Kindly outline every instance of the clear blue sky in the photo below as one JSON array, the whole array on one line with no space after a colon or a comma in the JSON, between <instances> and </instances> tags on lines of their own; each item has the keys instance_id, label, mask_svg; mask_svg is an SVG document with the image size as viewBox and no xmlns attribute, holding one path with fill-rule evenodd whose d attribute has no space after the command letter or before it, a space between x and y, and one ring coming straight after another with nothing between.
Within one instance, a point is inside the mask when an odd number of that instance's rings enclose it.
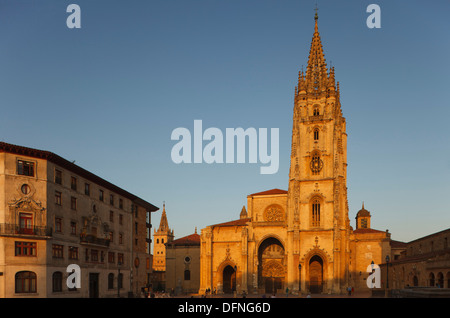
<instances>
[{"instance_id":1,"label":"clear blue sky","mask_svg":"<svg viewBox=\"0 0 450 318\"><path fill-rule=\"evenodd\" d=\"M314 1L225 0L118 1L112 0L0 0L0 139L6 142L51 151L120 186L161 208L151 216L154 228L158 227L163 204L165 200L169 223L178 239L208 225L237 219L248 194L275 188L287 189L294 91L299 70L306 65L314 27ZM319 28L327 62L335 67L337 79L340 83L342 108L347 121L348 143L348 194L351 224L362 203L372 214L372 227L381 230L389 229L394 240L407 241L450 227L450 149L449 145L450 35L450 1L436 0L432 2L391 0L347 1L319 0ZM280 169L276 175L259 174L260 164L175 165L169 156L175 142L170 139L172 130L178 127L193 129L193 119L202 119L204 128L280 128ZM366 27L367 7L371 2L381 6L381 30ZM81 29L68 29L66 7L74 2L81 7Z\"/></svg>"}]
</instances>

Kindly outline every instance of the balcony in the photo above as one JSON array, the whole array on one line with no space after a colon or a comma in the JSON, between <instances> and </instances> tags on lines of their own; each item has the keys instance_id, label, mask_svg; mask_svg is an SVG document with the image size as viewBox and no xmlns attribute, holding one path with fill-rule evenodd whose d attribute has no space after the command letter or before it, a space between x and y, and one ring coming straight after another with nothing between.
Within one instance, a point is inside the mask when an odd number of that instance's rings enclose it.
<instances>
[{"instance_id":1,"label":"balcony","mask_svg":"<svg viewBox=\"0 0 450 318\"><path fill-rule=\"evenodd\" d=\"M82 234L80 237L80 243L83 244L87 244L105 247L109 247L110 243L110 241L109 239L99 238L97 236L90 234L86 235Z\"/></svg>"},{"instance_id":2,"label":"balcony","mask_svg":"<svg viewBox=\"0 0 450 318\"><path fill-rule=\"evenodd\" d=\"M323 115L317 115L313 116L309 116L309 120L312 121L321 121L325 118L324 117Z\"/></svg>"},{"instance_id":3,"label":"balcony","mask_svg":"<svg viewBox=\"0 0 450 318\"><path fill-rule=\"evenodd\" d=\"M21 237L28 236L46 238L52 237L52 228L43 226L32 226L22 227L16 224L0 223L0 236L23 236Z\"/></svg>"}]
</instances>

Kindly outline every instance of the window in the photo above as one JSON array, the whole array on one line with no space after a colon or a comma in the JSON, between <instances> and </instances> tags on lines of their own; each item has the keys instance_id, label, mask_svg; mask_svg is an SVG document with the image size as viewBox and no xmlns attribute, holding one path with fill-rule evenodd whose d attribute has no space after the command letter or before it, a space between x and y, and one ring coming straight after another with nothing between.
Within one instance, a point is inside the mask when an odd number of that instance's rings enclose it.
<instances>
[{"instance_id":1,"label":"window","mask_svg":"<svg viewBox=\"0 0 450 318\"><path fill-rule=\"evenodd\" d=\"M363 218L365 219L361 219L361 228L367 228L367 219Z\"/></svg>"},{"instance_id":2,"label":"window","mask_svg":"<svg viewBox=\"0 0 450 318\"><path fill-rule=\"evenodd\" d=\"M115 212L111 211L110 212L109 218L110 222L114 222L114 213Z\"/></svg>"},{"instance_id":3,"label":"window","mask_svg":"<svg viewBox=\"0 0 450 318\"><path fill-rule=\"evenodd\" d=\"M62 171L58 170L55 170L55 183L60 184L61 186L62 182Z\"/></svg>"},{"instance_id":4,"label":"window","mask_svg":"<svg viewBox=\"0 0 450 318\"><path fill-rule=\"evenodd\" d=\"M86 195L90 195L90 184L89 183L85 183L85 193Z\"/></svg>"},{"instance_id":5,"label":"window","mask_svg":"<svg viewBox=\"0 0 450 318\"><path fill-rule=\"evenodd\" d=\"M16 241L15 244L15 256L36 256L37 243L35 242L26 242Z\"/></svg>"},{"instance_id":6,"label":"window","mask_svg":"<svg viewBox=\"0 0 450 318\"><path fill-rule=\"evenodd\" d=\"M114 205L114 195L111 194L110 197L110 205Z\"/></svg>"},{"instance_id":7,"label":"window","mask_svg":"<svg viewBox=\"0 0 450 318\"><path fill-rule=\"evenodd\" d=\"M98 250L93 250L92 248L91 253L91 261L94 262L98 262Z\"/></svg>"},{"instance_id":8,"label":"window","mask_svg":"<svg viewBox=\"0 0 450 318\"><path fill-rule=\"evenodd\" d=\"M122 226L123 222L123 215L121 214L119 214L119 224L121 224Z\"/></svg>"},{"instance_id":9,"label":"window","mask_svg":"<svg viewBox=\"0 0 450 318\"><path fill-rule=\"evenodd\" d=\"M99 190L99 200L103 202L104 198L104 191L103 190Z\"/></svg>"},{"instance_id":10,"label":"window","mask_svg":"<svg viewBox=\"0 0 450 318\"><path fill-rule=\"evenodd\" d=\"M118 264L121 265L124 263L124 255L125 254L121 253L116 254L118 255Z\"/></svg>"},{"instance_id":11,"label":"window","mask_svg":"<svg viewBox=\"0 0 450 318\"><path fill-rule=\"evenodd\" d=\"M114 233L115 232L111 231L109 233L109 238L110 242L113 242L114 240Z\"/></svg>"},{"instance_id":12,"label":"window","mask_svg":"<svg viewBox=\"0 0 450 318\"><path fill-rule=\"evenodd\" d=\"M53 244L52 247L52 254L53 258L63 258L63 249L64 249L63 245L55 244Z\"/></svg>"},{"instance_id":13,"label":"window","mask_svg":"<svg viewBox=\"0 0 450 318\"><path fill-rule=\"evenodd\" d=\"M123 233L119 233L119 244L123 244Z\"/></svg>"},{"instance_id":14,"label":"window","mask_svg":"<svg viewBox=\"0 0 450 318\"><path fill-rule=\"evenodd\" d=\"M113 273L109 273L108 276L108 289L114 289L114 275Z\"/></svg>"},{"instance_id":15,"label":"window","mask_svg":"<svg viewBox=\"0 0 450 318\"><path fill-rule=\"evenodd\" d=\"M22 234L33 234L33 215L30 213L19 213L19 233Z\"/></svg>"},{"instance_id":16,"label":"window","mask_svg":"<svg viewBox=\"0 0 450 318\"><path fill-rule=\"evenodd\" d=\"M314 198L312 202L312 226L315 227L319 227L320 225L320 199L318 198Z\"/></svg>"},{"instance_id":17,"label":"window","mask_svg":"<svg viewBox=\"0 0 450 318\"><path fill-rule=\"evenodd\" d=\"M37 281L35 273L30 271L20 271L22 272L17 272L15 276L15 292L18 293L36 293L37 289L36 282Z\"/></svg>"},{"instance_id":18,"label":"window","mask_svg":"<svg viewBox=\"0 0 450 318\"><path fill-rule=\"evenodd\" d=\"M68 255L69 259L77 260L78 258L78 247L69 246L68 249Z\"/></svg>"},{"instance_id":19,"label":"window","mask_svg":"<svg viewBox=\"0 0 450 318\"><path fill-rule=\"evenodd\" d=\"M55 232L61 233L62 231L62 218L58 218L60 217L56 218L55 219Z\"/></svg>"},{"instance_id":20,"label":"window","mask_svg":"<svg viewBox=\"0 0 450 318\"><path fill-rule=\"evenodd\" d=\"M52 291L55 292L61 292L62 290L62 282L63 276L61 272L54 272L52 278Z\"/></svg>"},{"instance_id":21,"label":"window","mask_svg":"<svg viewBox=\"0 0 450 318\"><path fill-rule=\"evenodd\" d=\"M135 222L135 233L137 236L138 232L138 224L139 223Z\"/></svg>"},{"instance_id":22,"label":"window","mask_svg":"<svg viewBox=\"0 0 450 318\"><path fill-rule=\"evenodd\" d=\"M314 108L313 112L313 116L319 116L320 114L319 113L319 109L318 108Z\"/></svg>"},{"instance_id":23,"label":"window","mask_svg":"<svg viewBox=\"0 0 450 318\"><path fill-rule=\"evenodd\" d=\"M71 177L71 189L76 191L77 189L77 181L76 177Z\"/></svg>"},{"instance_id":24,"label":"window","mask_svg":"<svg viewBox=\"0 0 450 318\"><path fill-rule=\"evenodd\" d=\"M185 280L189 281L190 279L190 270L185 270L184 273L184 280Z\"/></svg>"},{"instance_id":25,"label":"window","mask_svg":"<svg viewBox=\"0 0 450 318\"><path fill-rule=\"evenodd\" d=\"M314 141L320 140L319 139L319 129L317 128L315 129L314 130Z\"/></svg>"},{"instance_id":26,"label":"window","mask_svg":"<svg viewBox=\"0 0 450 318\"><path fill-rule=\"evenodd\" d=\"M35 163L21 160L18 160L17 163L17 174L20 175L29 176L34 177Z\"/></svg>"},{"instance_id":27,"label":"window","mask_svg":"<svg viewBox=\"0 0 450 318\"><path fill-rule=\"evenodd\" d=\"M108 252L108 263L115 263L115 253L113 252Z\"/></svg>"},{"instance_id":28,"label":"window","mask_svg":"<svg viewBox=\"0 0 450 318\"><path fill-rule=\"evenodd\" d=\"M123 209L123 199L120 198L119 201L119 208L122 209Z\"/></svg>"},{"instance_id":29,"label":"window","mask_svg":"<svg viewBox=\"0 0 450 318\"><path fill-rule=\"evenodd\" d=\"M73 197L71 197L71 209L73 210L77 210L77 198Z\"/></svg>"},{"instance_id":30,"label":"window","mask_svg":"<svg viewBox=\"0 0 450 318\"><path fill-rule=\"evenodd\" d=\"M61 200L62 195L61 192L57 191L55 191L55 203L56 205L60 205L61 207L62 203L62 198Z\"/></svg>"},{"instance_id":31,"label":"window","mask_svg":"<svg viewBox=\"0 0 450 318\"><path fill-rule=\"evenodd\" d=\"M71 221L70 224L71 229L71 233L72 235L76 235L77 234L76 231L76 226L77 228L76 223L75 221Z\"/></svg>"},{"instance_id":32,"label":"window","mask_svg":"<svg viewBox=\"0 0 450 318\"><path fill-rule=\"evenodd\" d=\"M21 192L26 195L28 195L31 191L31 187L27 184L23 184L21 187Z\"/></svg>"}]
</instances>

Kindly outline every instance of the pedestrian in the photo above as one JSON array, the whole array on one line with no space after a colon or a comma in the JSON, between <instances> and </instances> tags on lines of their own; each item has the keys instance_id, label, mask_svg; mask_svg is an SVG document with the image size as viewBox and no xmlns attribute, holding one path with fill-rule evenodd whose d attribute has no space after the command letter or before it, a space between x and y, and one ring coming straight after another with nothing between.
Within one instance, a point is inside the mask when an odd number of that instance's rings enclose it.
<instances>
[{"instance_id":1,"label":"pedestrian","mask_svg":"<svg viewBox=\"0 0 450 318\"><path fill-rule=\"evenodd\" d=\"M355 294L354 293L354 289L355 288L351 287L351 295Z\"/></svg>"},{"instance_id":2,"label":"pedestrian","mask_svg":"<svg viewBox=\"0 0 450 318\"><path fill-rule=\"evenodd\" d=\"M347 289L348 293L348 296L351 296L351 288L349 285Z\"/></svg>"},{"instance_id":3,"label":"pedestrian","mask_svg":"<svg viewBox=\"0 0 450 318\"><path fill-rule=\"evenodd\" d=\"M288 297L289 293L289 289L287 286L286 291L286 297Z\"/></svg>"}]
</instances>

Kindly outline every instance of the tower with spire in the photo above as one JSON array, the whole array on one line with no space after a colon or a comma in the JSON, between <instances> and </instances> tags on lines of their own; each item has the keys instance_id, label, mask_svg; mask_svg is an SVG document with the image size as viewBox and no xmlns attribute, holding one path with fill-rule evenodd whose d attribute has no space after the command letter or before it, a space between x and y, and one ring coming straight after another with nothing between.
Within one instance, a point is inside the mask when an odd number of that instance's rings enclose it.
<instances>
[{"instance_id":1,"label":"tower with spire","mask_svg":"<svg viewBox=\"0 0 450 318\"><path fill-rule=\"evenodd\" d=\"M163 204L163 209L161 217L160 224L158 230L154 230L154 244L153 267L154 271L164 272L166 269L166 244L172 242L174 238L174 231L169 228L167 216L165 208L165 201Z\"/></svg>"},{"instance_id":2,"label":"tower with spire","mask_svg":"<svg viewBox=\"0 0 450 318\"><path fill-rule=\"evenodd\" d=\"M325 288L339 293L346 285L348 270L348 247L350 225L348 215L347 190L347 144L346 123L341 111L339 83L336 84L334 67L327 68L326 61L318 28L318 15L316 10L314 31L311 44L306 72L300 71L297 85L295 89L291 157L288 196L288 222L291 245L299 247L294 250L293 263L302 263L301 255L308 252L320 260L320 271L336 278L328 281L322 279L316 288L321 290ZM307 272L311 264L305 263L304 267Z\"/></svg>"}]
</instances>

